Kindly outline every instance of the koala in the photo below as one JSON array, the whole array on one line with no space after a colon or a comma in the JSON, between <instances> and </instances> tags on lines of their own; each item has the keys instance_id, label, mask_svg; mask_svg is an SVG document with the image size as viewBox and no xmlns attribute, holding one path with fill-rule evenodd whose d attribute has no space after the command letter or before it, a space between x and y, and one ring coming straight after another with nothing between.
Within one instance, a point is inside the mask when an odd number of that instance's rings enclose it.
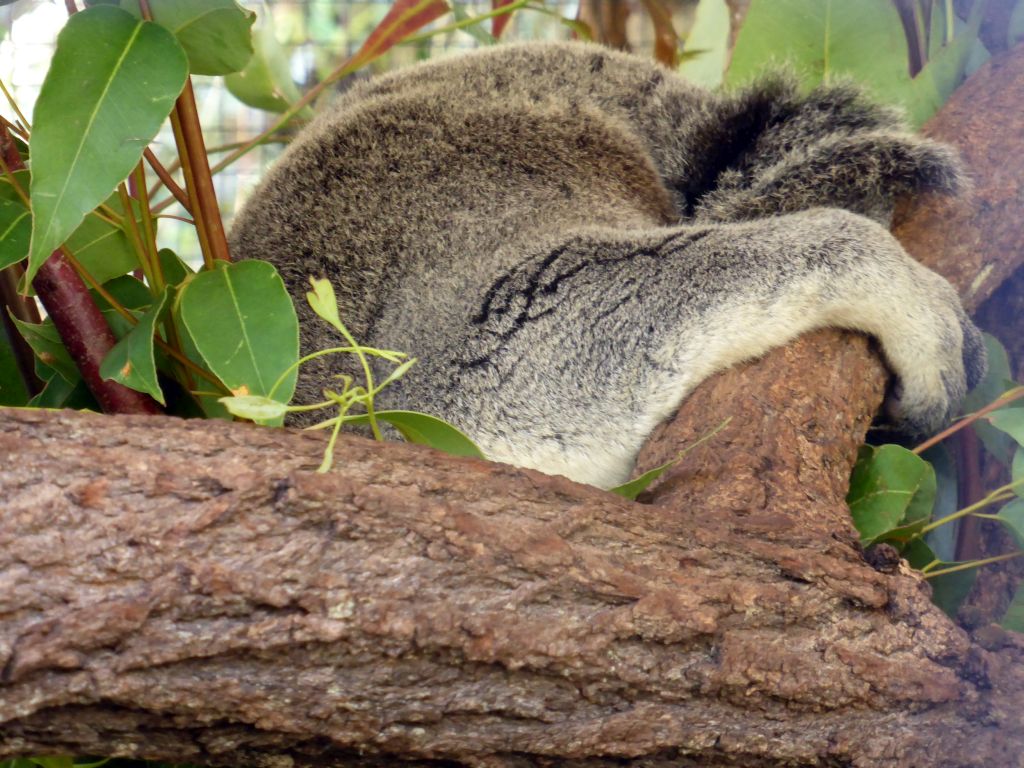
<instances>
[{"instance_id":1,"label":"koala","mask_svg":"<svg viewBox=\"0 0 1024 768\"><path fill-rule=\"evenodd\" d=\"M420 65L357 84L294 140L236 217L229 240L236 256L273 262L296 299L303 354L339 343L303 300L310 276L326 276L334 285L346 324L363 344L409 352L419 363L377 398L378 408L416 409L444 418L469 434L490 458L608 488L627 479L644 438L704 379L727 366L762 354L812 329L829 326L860 330L877 338L895 379L886 406L887 417L903 435L921 436L943 426L985 369L984 345L948 282L911 259L886 229L896 196L926 190L954 193L966 182L950 149L910 134L894 111L871 104L851 85L824 86L803 95L786 76L772 76L739 93L706 92L650 61L583 43L505 45ZM296 402L316 402L337 373L356 373L332 356L302 368Z\"/></svg>"}]
</instances>

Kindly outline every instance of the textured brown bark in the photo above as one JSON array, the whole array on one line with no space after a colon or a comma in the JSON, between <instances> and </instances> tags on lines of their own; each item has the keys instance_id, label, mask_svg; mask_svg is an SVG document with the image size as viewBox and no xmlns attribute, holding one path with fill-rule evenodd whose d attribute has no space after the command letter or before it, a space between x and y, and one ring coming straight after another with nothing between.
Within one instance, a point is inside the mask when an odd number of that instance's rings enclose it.
<instances>
[{"instance_id":1,"label":"textured brown bark","mask_svg":"<svg viewBox=\"0 0 1024 768\"><path fill-rule=\"evenodd\" d=\"M0 428L0 478L6 499L0 524L0 754L61 751L149 756L230 765L374 765L402 757L419 763L611 765L621 757L644 757L646 765L1016 765L1024 743L1024 646L999 635L988 644L1011 643L998 653L973 643L933 607L919 578L903 572L880 574L864 564L836 500L853 443L850 418L797 427L805 492L797 499L776 496L785 467L733 465L685 515L659 505L633 504L562 479L405 446L346 440L337 473L312 473L323 443L314 436L231 425L133 417L4 410ZM781 411L764 419L784 431L798 422Z\"/></svg>"},{"instance_id":2,"label":"textured brown bark","mask_svg":"<svg viewBox=\"0 0 1024 768\"><path fill-rule=\"evenodd\" d=\"M828 330L705 382L643 452L646 464L666 457L729 414L730 427L686 457L650 494L650 504L635 504L558 478L400 445L345 439L333 473L318 476L320 437L237 425L63 413L0 410L0 756L35 752L133 755L228 766L440 764L618 766L625 757L647 766L1015 766L1024 764L1024 640L989 627L968 636L930 604L927 585L897 562L880 572L864 564L842 501L853 453L883 392L883 372L865 339ZM931 219L939 246L958 247L959 223ZM963 137L984 143L989 128L1017 114L1004 111ZM1007 208L989 200L976 216L1006 215ZM1009 64L998 62L977 77L997 77ZM925 259L948 266L941 247ZM961 288L971 285L970 275L952 272Z\"/></svg>"}]
</instances>

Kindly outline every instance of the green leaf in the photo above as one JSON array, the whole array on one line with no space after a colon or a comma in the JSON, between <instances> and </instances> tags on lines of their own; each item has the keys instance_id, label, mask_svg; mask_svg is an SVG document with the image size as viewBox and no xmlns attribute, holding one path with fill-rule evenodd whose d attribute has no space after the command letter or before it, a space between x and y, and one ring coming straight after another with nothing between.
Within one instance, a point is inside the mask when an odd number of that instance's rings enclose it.
<instances>
[{"instance_id":1,"label":"green leaf","mask_svg":"<svg viewBox=\"0 0 1024 768\"><path fill-rule=\"evenodd\" d=\"M889 102L905 105L913 126L920 126L942 106L963 79L968 59L975 50L985 3L978 2L973 5L967 25L961 26L951 43L942 46L933 52L924 67L910 82L908 87L895 81Z\"/></svg>"},{"instance_id":2,"label":"green leaf","mask_svg":"<svg viewBox=\"0 0 1024 768\"><path fill-rule=\"evenodd\" d=\"M246 66L253 54L251 30L257 14L240 6L233 0L149 0L154 22L172 32L187 54L190 73L202 75L225 75L240 71ZM138 0L124 0L123 7L141 19Z\"/></svg>"},{"instance_id":3,"label":"green leaf","mask_svg":"<svg viewBox=\"0 0 1024 768\"><path fill-rule=\"evenodd\" d=\"M72 385L80 379L80 375L76 366L65 347L56 328L49 319L39 324L25 322L11 316L12 320L25 340L36 354L40 361L51 368L68 383Z\"/></svg>"},{"instance_id":4,"label":"green leaf","mask_svg":"<svg viewBox=\"0 0 1024 768\"><path fill-rule=\"evenodd\" d=\"M927 579L933 590L932 598L934 603L947 614L950 618L955 619L960 606L971 590L977 577L978 568L971 568Z\"/></svg>"},{"instance_id":5,"label":"green leaf","mask_svg":"<svg viewBox=\"0 0 1024 768\"><path fill-rule=\"evenodd\" d=\"M111 295L124 307L131 310L142 309L152 304L153 298L148 288L143 283L132 276L123 275L103 283L104 289ZM112 310L111 306L99 293L92 292L94 300L102 311Z\"/></svg>"},{"instance_id":6,"label":"green leaf","mask_svg":"<svg viewBox=\"0 0 1024 768\"><path fill-rule=\"evenodd\" d=\"M180 316L196 348L210 370L236 395L264 395L286 404L294 392L296 373L293 369L274 392L270 391L276 381L298 358L298 323L292 302L277 271L267 262L247 260L196 274L184 283L177 300Z\"/></svg>"},{"instance_id":7,"label":"green leaf","mask_svg":"<svg viewBox=\"0 0 1024 768\"><path fill-rule=\"evenodd\" d=\"M28 406L34 408L66 408L78 410L89 410L98 412L102 410L96 402L84 381L79 378L75 383L69 383L61 375L54 375L46 383L45 387L40 393L30 400Z\"/></svg>"},{"instance_id":8,"label":"green leaf","mask_svg":"<svg viewBox=\"0 0 1024 768\"><path fill-rule=\"evenodd\" d=\"M1016 499L1003 506L995 517L1007 527L1011 531L1015 538L1018 548L1024 548L1024 499Z\"/></svg>"},{"instance_id":9,"label":"green leaf","mask_svg":"<svg viewBox=\"0 0 1024 768\"><path fill-rule=\"evenodd\" d=\"M170 249L164 248L158 251L158 257L166 284L173 286L181 285L194 271Z\"/></svg>"},{"instance_id":10,"label":"green leaf","mask_svg":"<svg viewBox=\"0 0 1024 768\"><path fill-rule=\"evenodd\" d=\"M914 538L900 549L900 553L903 558L907 560L911 567L920 570L940 559L922 538Z\"/></svg>"},{"instance_id":11,"label":"green leaf","mask_svg":"<svg viewBox=\"0 0 1024 768\"><path fill-rule=\"evenodd\" d=\"M688 80L704 87L716 88L723 82L728 55L728 43L730 32L730 12L725 0L702 0L696 7L694 24L684 43L684 53L694 53L693 57L687 56L676 70Z\"/></svg>"},{"instance_id":12,"label":"green leaf","mask_svg":"<svg viewBox=\"0 0 1024 768\"><path fill-rule=\"evenodd\" d=\"M467 33L481 46L489 46L497 43L496 37L481 26L484 20L480 20L477 24L470 23L460 28L460 31ZM473 18L464 7L458 4L453 4L452 11L456 22L466 22Z\"/></svg>"},{"instance_id":13,"label":"green leaf","mask_svg":"<svg viewBox=\"0 0 1024 768\"><path fill-rule=\"evenodd\" d=\"M1018 585L1017 589L1005 613L1000 621L1000 625L1006 629L1017 632L1024 632L1024 585Z\"/></svg>"},{"instance_id":14,"label":"green leaf","mask_svg":"<svg viewBox=\"0 0 1024 768\"><path fill-rule=\"evenodd\" d=\"M468 436L452 425L438 418L422 413L410 411L391 410L375 412L375 417L379 420L390 424L397 429L406 441L429 446L453 455L480 458L485 458L481 450ZM361 424L369 424L369 418L365 415L346 418L346 423Z\"/></svg>"},{"instance_id":15,"label":"green leaf","mask_svg":"<svg viewBox=\"0 0 1024 768\"><path fill-rule=\"evenodd\" d=\"M921 454L922 458L931 464L935 472L937 485L935 506L932 517L937 521L957 511L959 502L957 467L953 456L945 445L939 444ZM955 560L956 536L959 521L954 521L948 524L938 526L927 534L927 543L937 557L945 561Z\"/></svg>"},{"instance_id":16,"label":"green leaf","mask_svg":"<svg viewBox=\"0 0 1024 768\"><path fill-rule=\"evenodd\" d=\"M806 90L842 77L851 77L863 85L880 101L905 108L912 123L919 126L942 104L962 79L968 58L975 46L982 2L975 4L970 21L949 45L940 47L918 75L911 79L908 67L908 49L898 11L890 0L753 0L737 39L726 80L731 86L755 80L772 63L788 62Z\"/></svg>"},{"instance_id":17,"label":"green leaf","mask_svg":"<svg viewBox=\"0 0 1024 768\"><path fill-rule=\"evenodd\" d=\"M100 367L100 374L103 379L115 381L135 390L149 394L162 405L166 405L163 393L158 382L154 350L154 341L155 327L163 312L168 300L169 290L165 289L157 300L143 315L136 326L123 337L107 354Z\"/></svg>"},{"instance_id":18,"label":"green leaf","mask_svg":"<svg viewBox=\"0 0 1024 768\"><path fill-rule=\"evenodd\" d=\"M28 252L31 233L31 214L22 203L6 200L0 200L0 270L24 259Z\"/></svg>"},{"instance_id":19,"label":"green leaf","mask_svg":"<svg viewBox=\"0 0 1024 768\"><path fill-rule=\"evenodd\" d=\"M221 397L220 401L232 415L262 423L269 423L280 422L288 411L288 406L284 403L262 396L235 396Z\"/></svg>"},{"instance_id":20,"label":"green leaf","mask_svg":"<svg viewBox=\"0 0 1024 768\"><path fill-rule=\"evenodd\" d=\"M1007 352L1000 342L992 334L982 333L987 353L988 369L984 378L976 387L967 394L963 406L964 411L969 413L978 411L1000 397L1008 388L1006 382L1013 379ZM975 422L972 426L979 438L991 454L1004 465L1008 465L1013 454L1014 444L1010 437L983 419Z\"/></svg>"},{"instance_id":21,"label":"green leaf","mask_svg":"<svg viewBox=\"0 0 1024 768\"><path fill-rule=\"evenodd\" d=\"M169 32L155 24L141 21L117 7L103 5L73 14L58 37L56 49L35 107L31 140L33 228L27 280L31 279L40 265L79 226L86 214L102 202L137 163L146 145L153 139L185 83L188 72L184 53Z\"/></svg>"},{"instance_id":22,"label":"green leaf","mask_svg":"<svg viewBox=\"0 0 1024 768\"><path fill-rule=\"evenodd\" d=\"M862 446L853 472L847 499L854 523L861 535L862 542L868 544L885 539L890 533L900 541L930 518L935 500L936 482L934 470L928 463L910 451L898 445L885 445L878 447Z\"/></svg>"},{"instance_id":23,"label":"green leaf","mask_svg":"<svg viewBox=\"0 0 1024 768\"><path fill-rule=\"evenodd\" d=\"M1024 407L1006 407L994 411L986 417L989 423L996 428L1009 435L1019 445L1024 445Z\"/></svg>"},{"instance_id":24,"label":"green leaf","mask_svg":"<svg viewBox=\"0 0 1024 768\"><path fill-rule=\"evenodd\" d=\"M736 43L726 80L731 85L745 83L761 75L771 61L788 61L804 86L809 89L842 75L851 75L865 84L886 90L893 81L910 80L907 68L907 48L898 12L889 0L752 0Z\"/></svg>"},{"instance_id":25,"label":"green leaf","mask_svg":"<svg viewBox=\"0 0 1024 768\"><path fill-rule=\"evenodd\" d=\"M25 406L29 399L29 395L19 371L14 352L9 339L7 330L5 326L0 328L0 406Z\"/></svg>"},{"instance_id":26,"label":"green leaf","mask_svg":"<svg viewBox=\"0 0 1024 768\"><path fill-rule=\"evenodd\" d=\"M730 416L721 423L684 448L676 457L662 465L646 472L631 481L608 489L612 492L631 500L635 500L653 482L672 466L676 464L690 452L711 438L727 426L731 420Z\"/></svg>"},{"instance_id":27,"label":"green leaf","mask_svg":"<svg viewBox=\"0 0 1024 768\"><path fill-rule=\"evenodd\" d=\"M336 297L332 285L328 279L309 278L313 290L306 294L307 301L316 314L341 332L345 332L344 327L340 319Z\"/></svg>"},{"instance_id":28,"label":"green leaf","mask_svg":"<svg viewBox=\"0 0 1024 768\"><path fill-rule=\"evenodd\" d=\"M246 105L259 109L280 113L285 111L301 96L292 78L287 54L275 36L271 17L266 14L256 26L253 35L254 53L243 70L227 76L225 82L229 92ZM307 107L298 114L301 119L310 119L313 111Z\"/></svg>"}]
</instances>

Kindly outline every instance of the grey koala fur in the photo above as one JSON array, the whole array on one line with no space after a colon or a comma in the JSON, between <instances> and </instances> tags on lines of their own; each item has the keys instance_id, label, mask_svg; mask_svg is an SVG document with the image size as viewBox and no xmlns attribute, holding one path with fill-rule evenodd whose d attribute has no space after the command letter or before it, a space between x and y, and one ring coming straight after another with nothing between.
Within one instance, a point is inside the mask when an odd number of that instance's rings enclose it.
<instances>
[{"instance_id":1,"label":"grey koala fur","mask_svg":"<svg viewBox=\"0 0 1024 768\"><path fill-rule=\"evenodd\" d=\"M278 267L298 305L303 353L339 344L327 325L315 319L304 298L310 276L327 276L336 288L345 322L362 343L410 352L420 360L404 378L378 396L378 408L417 409L443 417L465 430L491 458L607 487L626 480L643 440L706 376L821 326L861 330L877 337L896 379L885 410L901 432L918 436L941 427L985 368L983 344L948 282L911 259L885 228L896 195L926 189L954 192L964 184L957 160L948 148L909 134L894 111L872 105L849 85L828 86L803 96L785 76L776 76L736 94L707 93L651 62L584 43L508 45L428 63L356 85L296 139L237 216L230 238L235 255L269 260ZM356 373L335 355L302 369L297 402L316 402L337 372Z\"/></svg>"}]
</instances>

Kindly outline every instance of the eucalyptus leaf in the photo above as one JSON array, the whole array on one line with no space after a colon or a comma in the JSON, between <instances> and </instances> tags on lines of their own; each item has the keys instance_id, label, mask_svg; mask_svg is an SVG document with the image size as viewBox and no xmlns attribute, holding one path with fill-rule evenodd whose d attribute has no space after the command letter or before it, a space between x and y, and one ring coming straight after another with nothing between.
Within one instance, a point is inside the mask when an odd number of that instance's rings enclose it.
<instances>
[{"instance_id":1,"label":"eucalyptus leaf","mask_svg":"<svg viewBox=\"0 0 1024 768\"><path fill-rule=\"evenodd\" d=\"M1024 497L1024 447L1019 446L1015 452L1013 460L1011 464L1011 482L1020 483L1022 484L1015 486L1014 491L1017 496Z\"/></svg>"},{"instance_id":2,"label":"eucalyptus leaf","mask_svg":"<svg viewBox=\"0 0 1024 768\"><path fill-rule=\"evenodd\" d=\"M990 424L1010 436L1018 445L1024 445L1024 409L1019 402L1013 403L1018 407L1005 407L992 412L986 417Z\"/></svg>"},{"instance_id":3,"label":"eucalyptus leaf","mask_svg":"<svg viewBox=\"0 0 1024 768\"><path fill-rule=\"evenodd\" d=\"M172 32L187 54L190 72L201 75L225 75L243 70L253 55L251 29L256 17L254 12L244 9L232 0L149 0L154 22ZM124 0L122 7L141 18L138 0Z\"/></svg>"},{"instance_id":4,"label":"eucalyptus leaf","mask_svg":"<svg viewBox=\"0 0 1024 768\"><path fill-rule=\"evenodd\" d=\"M330 324L340 332L344 333L344 327L340 319L336 297L333 287L329 280L321 278L310 278L312 291L306 293L306 297L310 306L317 315Z\"/></svg>"},{"instance_id":5,"label":"eucalyptus leaf","mask_svg":"<svg viewBox=\"0 0 1024 768\"><path fill-rule=\"evenodd\" d=\"M270 422L281 421L288 411L288 405L264 396L249 395L247 396L228 396L220 398L221 402L233 416L248 419L257 422Z\"/></svg>"},{"instance_id":6,"label":"eucalyptus leaf","mask_svg":"<svg viewBox=\"0 0 1024 768\"><path fill-rule=\"evenodd\" d=\"M18 330L40 360L55 371L62 378L68 383L72 385L81 378L77 368L64 345L56 328L51 320L47 319L38 324L25 322L10 316Z\"/></svg>"},{"instance_id":7,"label":"eucalyptus leaf","mask_svg":"<svg viewBox=\"0 0 1024 768\"><path fill-rule=\"evenodd\" d=\"M436 417L414 411L387 410L374 413L377 420L388 423L396 429L406 441L429 446L453 455L480 458L485 458L481 450L468 436L452 425ZM364 415L346 418L346 423L359 424L369 424L369 417Z\"/></svg>"},{"instance_id":8,"label":"eucalyptus leaf","mask_svg":"<svg viewBox=\"0 0 1024 768\"><path fill-rule=\"evenodd\" d=\"M180 285L194 272L173 250L166 248L158 250L158 257L163 275L165 281L167 285L176 286Z\"/></svg>"},{"instance_id":9,"label":"eucalyptus leaf","mask_svg":"<svg viewBox=\"0 0 1024 768\"><path fill-rule=\"evenodd\" d=\"M29 399L29 395L19 371L14 351L10 341L6 327L0 327L0 406L25 406Z\"/></svg>"},{"instance_id":10,"label":"eucalyptus leaf","mask_svg":"<svg viewBox=\"0 0 1024 768\"><path fill-rule=\"evenodd\" d=\"M1008 503L1002 507L996 515L996 518L1006 526L1012 533L1016 541L1018 548L1024 548L1024 499L1019 498Z\"/></svg>"},{"instance_id":11,"label":"eucalyptus leaf","mask_svg":"<svg viewBox=\"0 0 1024 768\"><path fill-rule=\"evenodd\" d=\"M977 577L978 568L971 568L931 578L927 580L932 588L932 601L951 618L955 619L960 606L971 590Z\"/></svg>"},{"instance_id":12,"label":"eucalyptus leaf","mask_svg":"<svg viewBox=\"0 0 1024 768\"><path fill-rule=\"evenodd\" d=\"M855 526L861 535L862 542L866 544L884 540L891 534L898 542L930 519L936 495L936 477L932 466L910 451L898 445L884 445L879 447L863 446L853 471L847 499Z\"/></svg>"},{"instance_id":13,"label":"eucalyptus leaf","mask_svg":"<svg viewBox=\"0 0 1024 768\"><path fill-rule=\"evenodd\" d=\"M977 412L997 399L1008 389L1006 382L1012 378L1008 355L1001 343L991 334L983 333L987 356L988 368L985 376L981 382L967 394L963 406L964 412ZM1008 465L1014 452L1014 442L1007 434L982 419L975 422L972 427L989 452L1004 465Z\"/></svg>"},{"instance_id":14,"label":"eucalyptus leaf","mask_svg":"<svg viewBox=\"0 0 1024 768\"><path fill-rule=\"evenodd\" d=\"M266 12L253 31L254 52L247 65L239 72L228 75L225 79L225 84L230 93L246 105L259 109L279 113L286 111L301 96L292 78L288 55L275 36L271 17ZM298 115L302 119L309 119L312 115L312 110L306 106Z\"/></svg>"},{"instance_id":15,"label":"eucalyptus leaf","mask_svg":"<svg viewBox=\"0 0 1024 768\"><path fill-rule=\"evenodd\" d=\"M716 88L723 82L728 56L728 44L730 32L730 10L725 0L703 0L696 5L694 25L685 40L683 52L696 54L684 58L677 71L690 81L707 88Z\"/></svg>"},{"instance_id":16,"label":"eucalyptus leaf","mask_svg":"<svg viewBox=\"0 0 1024 768\"><path fill-rule=\"evenodd\" d=\"M31 214L22 203L6 200L0 200L0 270L24 259L28 252L31 234Z\"/></svg>"},{"instance_id":17,"label":"eucalyptus leaf","mask_svg":"<svg viewBox=\"0 0 1024 768\"><path fill-rule=\"evenodd\" d=\"M28 407L35 408L66 408L80 410L102 411L83 380L79 378L74 383L70 383L61 376L55 374L46 383L43 390L29 401Z\"/></svg>"},{"instance_id":18,"label":"eucalyptus leaf","mask_svg":"<svg viewBox=\"0 0 1024 768\"><path fill-rule=\"evenodd\" d=\"M298 323L291 300L278 273L270 263L254 260L247 260L198 273L186 281L178 292L178 311L191 339L206 365L235 395L264 395L286 404L294 392L296 377L294 368L284 377L282 386L271 392L276 380L298 360Z\"/></svg>"},{"instance_id":19,"label":"eucalyptus leaf","mask_svg":"<svg viewBox=\"0 0 1024 768\"><path fill-rule=\"evenodd\" d=\"M35 106L31 139L33 228L26 281L30 281L43 261L79 226L86 214L102 202L137 163L146 145L154 138L187 79L188 69L184 52L168 31L153 23L143 22L120 8L103 4L72 15L58 37L56 49Z\"/></svg>"},{"instance_id":20,"label":"eucalyptus leaf","mask_svg":"<svg viewBox=\"0 0 1024 768\"><path fill-rule=\"evenodd\" d=\"M154 349L154 335L156 331L156 324L162 315L167 304L169 292L166 288L157 300L142 316L139 321L107 354L100 367L100 374L103 379L115 381L137 391L147 393L162 405L167 405L158 381Z\"/></svg>"}]
</instances>

